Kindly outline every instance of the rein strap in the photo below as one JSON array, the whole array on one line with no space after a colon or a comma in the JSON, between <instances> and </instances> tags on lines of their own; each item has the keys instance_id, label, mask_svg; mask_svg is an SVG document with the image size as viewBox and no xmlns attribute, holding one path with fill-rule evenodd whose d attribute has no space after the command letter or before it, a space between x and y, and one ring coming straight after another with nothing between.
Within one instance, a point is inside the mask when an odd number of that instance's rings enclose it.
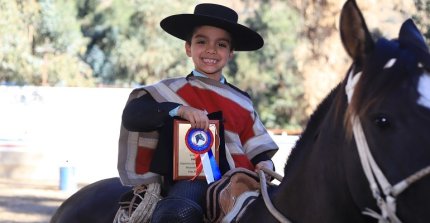
<instances>
[{"instance_id":1,"label":"rein strap","mask_svg":"<svg viewBox=\"0 0 430 223\"><path fill-rule=\"evenodd\" d=\"M262 168L262 169L258 171L260 180L261 189L261 193L266 206L269 211L279 222L284 223L291 223L291 221L286 218L283 214L278 211L271 201L267 190L267 186L266 181L265 172L272 176L276 178L277 180L282 181L282 177L280 176L275 172L267 168L263 167Z\"/></svg>"}]
</instances>

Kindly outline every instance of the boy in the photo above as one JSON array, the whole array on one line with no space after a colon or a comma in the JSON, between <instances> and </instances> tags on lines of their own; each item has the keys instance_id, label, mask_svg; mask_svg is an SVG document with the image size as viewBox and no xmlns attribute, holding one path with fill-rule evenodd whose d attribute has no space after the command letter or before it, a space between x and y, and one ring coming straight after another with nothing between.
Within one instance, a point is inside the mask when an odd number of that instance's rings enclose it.
<instances>
[{"instance_id":1,"label":"boy","mask_svg":"<svg viewBox=\"0 0 430 223\"><path fill-rule=\"evenodd\" d=\"M203 180L173 180L173 120L181 118L190 122L192 128L208 130L210 118L220 120L220 148L219 169L222 174L235 167L242 167L252 170L258 170L263 166L271 169L275 169L271 158L278 148L258 118L248 94L228 83L221 72L233 55L233 51L250 51L260 49L264 43L262 37L251 29L237 23L238 15L234 10L224 6L213 4L200 4L196 6L193 14L181 14L170 16L162 20L160 24L166 32L185 41L185 52L193 61L195 69L186 77L167 79L156 84L133 91L123 112L122 121L123 128L121 135L118 168L123 184L136 185L158 181L162 182L162 194L165 198L159 201L152 215L151 222L202 222L205 192L209 184Z\"/></svg>"}]
</instances>

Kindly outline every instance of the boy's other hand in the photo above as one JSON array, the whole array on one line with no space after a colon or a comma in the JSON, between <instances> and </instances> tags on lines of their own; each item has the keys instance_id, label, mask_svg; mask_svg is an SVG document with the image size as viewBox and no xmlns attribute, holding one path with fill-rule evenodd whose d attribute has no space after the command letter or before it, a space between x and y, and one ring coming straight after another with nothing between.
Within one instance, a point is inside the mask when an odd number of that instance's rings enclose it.
<instances>
[{"instance_id":1,"label":"boy's other hand","mask_svg":"<svg viewBox=\"0 0 430 223\"><path fill-rule=\"evenodd\" d=\"M260 169L261 171L263 167L268 169L270 170L274 170L274 165L272 161L271 160L267 160L265 161L260 161L255 167L255 172L259 173L258 172ZM271 176L266 173L265 174L266 180L270 181L271 180Z\"/></svg>"},{"instance_id":2,"label":"boy's other hand","mask_svg":"<svg viewBox=\"0 0 430 223\"><path fill-rule=\"evenodd\" d=\"M207 116L207 111L200 110L193 107L183 105L179 107L178 112L178 116L189 121L191 125L191 128L199 128L204 130L204 131L208 130L209 126L209 120Z\"/></svg>"}]
</instances>

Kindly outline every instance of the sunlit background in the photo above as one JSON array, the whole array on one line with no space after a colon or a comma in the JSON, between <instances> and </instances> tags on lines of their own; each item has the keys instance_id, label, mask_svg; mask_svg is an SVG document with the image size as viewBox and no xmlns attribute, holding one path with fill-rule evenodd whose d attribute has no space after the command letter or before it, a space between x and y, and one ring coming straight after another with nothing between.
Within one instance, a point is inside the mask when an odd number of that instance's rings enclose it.
<instances>
[{"instance_id":1,"label":"sunlit background","mask_svg":"<svg viewBox=\"0 0 430 223\"><path fill-rule=\"evenodd\" d=\"M0 119L0 143L2 168L0 170L2 176L13 178L21 178L34 180L57 181L59 176L59 167L67 166L78 167L75 174L78 182L87 183L109 177L116 176L116 159L121 113L130 90L126 88L75 88L53 87L10 87L0 86L0 103L7 106L3 107Z\"/></svg>"}]
</instances>

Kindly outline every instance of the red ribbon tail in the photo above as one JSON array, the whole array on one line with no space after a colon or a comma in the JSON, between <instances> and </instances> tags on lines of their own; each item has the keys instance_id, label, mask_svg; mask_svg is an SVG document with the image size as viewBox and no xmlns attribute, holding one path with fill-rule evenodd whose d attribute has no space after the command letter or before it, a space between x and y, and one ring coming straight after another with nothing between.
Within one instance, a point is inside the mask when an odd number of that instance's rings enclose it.
<instances>
[{"instance_id":1,"label":"red ribbon tail","mask_svg":"<svg viewBox=\"0 0 430 223\"><path fill-rule=\"evenodd\" d=\"M196 172L195 176L190 180L194 180L199 176L202 171L203 167L201 162L201 158L199 154L194 154L195 156L196 168Z\"/></svg>"}]
</instances>

